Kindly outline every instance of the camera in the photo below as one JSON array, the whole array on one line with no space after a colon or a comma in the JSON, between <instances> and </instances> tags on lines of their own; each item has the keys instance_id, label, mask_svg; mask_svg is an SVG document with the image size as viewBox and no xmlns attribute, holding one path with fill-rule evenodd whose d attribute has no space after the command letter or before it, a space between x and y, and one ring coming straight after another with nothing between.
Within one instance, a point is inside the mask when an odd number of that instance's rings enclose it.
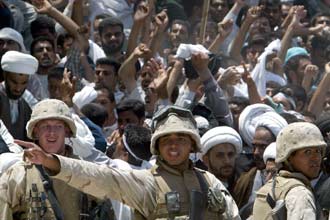
<instances>
[{"instance_id":1,"label":"camera","mask_svg":"<svg viewBox=\"0 0 330 220\"><path fill-rule=\"evenodd\" d=\"M218 71L221 65L221 57L213 54L209 54L209 62L208 67L211 72L212 75L214 76ZM196 70L194 68L191 59L187 60L184 61L185 76L189 79L195 79L199 77L199 76Z\"/></svg>"}]
</instances>

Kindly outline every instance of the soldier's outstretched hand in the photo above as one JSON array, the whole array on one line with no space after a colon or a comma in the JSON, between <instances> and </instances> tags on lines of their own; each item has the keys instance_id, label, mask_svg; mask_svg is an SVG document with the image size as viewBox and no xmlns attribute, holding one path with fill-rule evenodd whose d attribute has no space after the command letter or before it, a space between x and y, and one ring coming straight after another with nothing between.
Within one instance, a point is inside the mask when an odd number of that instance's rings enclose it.
<instances>
[{"instance_id":1,"label":"soldier's outstretched hand","mask_svg":"<svg viewBox=\"0 0 330 220\"><path fill-rule=\"evenodd\" d=\"M19 140L15 140L14 142L19 145L25 148L24 153L24 158L27 158L31 163L42 165L54 173L58 173L60 170L60 164L57 158L55 157L51 154L45 152L41 147L34 143Z\"/></svg>"},{"instance_id":2,"label":"soldier's outstretched hand","mask_svg":"<svg viewBox=\"0 0 330 220\"><path fill-rule=\"evenodd\" d=\"M26 158L31 162L35 164L40 164L42 165L44 161L45 161L47 157L47 153L40 148L37 144L30 142L23 141L19 140L15 140L15 143L25 148L24 153L24 158Z\"/></svg>"}]
</instances>

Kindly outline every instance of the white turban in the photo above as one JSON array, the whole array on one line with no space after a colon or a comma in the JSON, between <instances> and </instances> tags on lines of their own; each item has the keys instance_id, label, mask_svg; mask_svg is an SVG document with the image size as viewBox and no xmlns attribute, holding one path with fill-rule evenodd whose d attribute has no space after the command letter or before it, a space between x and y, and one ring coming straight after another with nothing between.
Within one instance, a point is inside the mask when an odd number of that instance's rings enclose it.
<instances>
[{"instance_id":1,"label":"white turban","mask_svg":"<svg viewBox=\"0 0 330 220\"><path fill-rule=\"evenodd\" d=\"M0 39L9 39L14 41L20 45L20 51L25 53L26 51L26 50L25 46L23 42L23 38L21 34L14 29L6 27L7 28L2 28L0 31Z\"/></svg>"},{"instance_id":2,"label":"white turban","mask_svg":"<svg viewBox=\"0 0 330 220\"><path fill-rule=\"evenodd\" d=\"M275 112L274 109L269 106L265 104L254 104L248 106L244 109L240 115L239 120L239 132L243 140L250 146L252 146L252 141L254 137L257 122L258 122L256 118L261 115L267 112Z\"/></svg>"},{"instance_id":3,"label":"white turban","mask_svg":"<svg viewBox=\"0 0 330 220\"><path fill-rule=\"evenodd\" d=\"M273 142L267 146L264 152L263 157L264 162L266 165L267 160L272 159L273 159L275 160L276 156L276 142Z\"/></svg>"},{"instance_id":4,"label":"white turban","mask_svg":"<svg viewBox=\"0 0 330 220\"><path fill-rule=\"evenodd\" d=\"M38 67L38 60L32 56L30 55L15 51L7 51L3 56L1 60L1 66L3 70L9 72L14 73L31 75L35 73L37 71Z\"/></svg>"},{"instance_id":5,"label":"white turban","mask_svg":"<svg viewBox=\"0 0 330 220\"><path fill-rule=\"evenodd\" d=\"M240 136L237 131L230 127L226 126L219 126L214 128L213 128L208 131L202 136L201 140L202 148L201 157L207 153L211 148L219 144L227 143L232 144L235 148L237 154L239 154L242 150L242 141Z\"/></svg>"},{"instance_id":6,"label":"white turban","mask_svg":"<svg viewBox=\"0 0 330 220\"><path fill-rule=\"evenodd\" d=\"M261 115L256 118L257 121L256 126L255 128L260 127L265 127L269 129L275 137L277 136L280 131L281 130L286 126L288 125L287 121L281 116L278 113L274 112L267 112Z\"/></svg>"}]
</instances>

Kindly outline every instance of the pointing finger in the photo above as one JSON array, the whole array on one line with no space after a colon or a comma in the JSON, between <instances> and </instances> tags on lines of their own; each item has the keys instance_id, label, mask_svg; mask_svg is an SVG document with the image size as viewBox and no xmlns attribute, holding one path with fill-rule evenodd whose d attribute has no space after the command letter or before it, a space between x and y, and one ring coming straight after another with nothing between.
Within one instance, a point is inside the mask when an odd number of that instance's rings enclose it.
<instances>
[{"instance_id":1,"label":"pointing finger","mask_svg":"<svg viewBox=\"0 0 330 220\"><path fill-rule=\"evenodd\" d=\"M14 142L15 143L23 147L27 148L31 148L35 147L35 144L31 142L22 141L22 140L15 139Z\"/></svg>"}]
</instances>

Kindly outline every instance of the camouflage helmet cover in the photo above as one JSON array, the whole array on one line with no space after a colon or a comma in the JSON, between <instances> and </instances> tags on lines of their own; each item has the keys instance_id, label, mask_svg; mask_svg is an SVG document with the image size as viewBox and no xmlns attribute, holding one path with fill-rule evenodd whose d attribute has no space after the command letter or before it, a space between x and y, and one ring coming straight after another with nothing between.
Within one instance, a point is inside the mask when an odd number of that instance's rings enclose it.
<instances>
[{"instance_id":1,"label":"camouflage helmet cover","mask_svg":"<svg viewBox=\"0 0 330 220\"><path fill-rule=\"evenodd\" d=\"M151 144L150 149L151 153L155 155L159 155L159 152L157 148L157 140L161 137L170 134L177 133L181 133L189 135L195 143L194 148L194 152L199 152L201 148L200 139L199 133L194 119L192 114L189 110L176 106L168 106L155 113L152 122L152 128L153 134L151 140Z\"/></svg>"},{"instance_id":2,"label":"camouflage helmet cover","mask_svg":"<svg viewBox=\"0 0 330 220\"><path fill-rule=\"evenodd\" d=\"M295 122L297 123L292 123L282 129L277 137L276 144L276 160L275 158L276 163L285 162L294 151L305 148L310 147L319 147L324 148L327 146L320 131L317 126L311 123L305 122Z\"/></svg>"},{"instance_id":3,"label":"camouflage helmet cover","mask_svg":"<svg viewBox=\"0 0 330 220\"><path fill-rule=\"evenodd\" d=\"M33 131L37 123L41 121L41 120L50 119L57 119L65 122L70 129L73 137L75 137L76 133L76 127L71 115L69 107L63 102L59 100L55 99L46 99L36 104L32 110L31 118L30 119L27 123L26 130L27 128L27 136L31 139L35 139L34 134L33 136Z\"/></svg>"}]
</instances>

